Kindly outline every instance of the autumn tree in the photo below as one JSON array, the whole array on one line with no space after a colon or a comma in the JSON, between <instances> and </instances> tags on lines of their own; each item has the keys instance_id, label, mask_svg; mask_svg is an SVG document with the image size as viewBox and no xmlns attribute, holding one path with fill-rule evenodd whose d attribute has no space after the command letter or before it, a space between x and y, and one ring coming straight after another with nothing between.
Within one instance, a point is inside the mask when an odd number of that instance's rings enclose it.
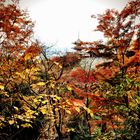
<instances>
[{"instance_id":1,"label":"autumn tree","mask_svg":"<svg viewBox=\"0 0 140 140\"><path fill-rule=\"evenodd\" d=\"M49 139L57 137L62 138L62 118L62 112L64 115L65 109L63 103L65 100L65 96L61 93L65 92L63 85L59 80L63 72L63 66L66 67L70 64L68 63L74 64L74 57L78 61L80 57L71 53L67 55L62 59L62 63L51 60L47 58L46 53L44 53L41 43L33 38L33 29L34 25L29 16L25 11L20 9L18 3L10 1L2 1L0 7L0 58L1 62L0 67L0 80L1 100L0 108L1 110L0 115L1 137L2 138L6 137L7 140L9 138L14 139L18 138L23 139L29 139L29 137L36 137L40 132L40 137L45 136ZM28 138L22 135L26 131L28 133L33 132L35 135L29 134ZM33 131L28 131L23 128L28 128ZM43 130L47 130L49 131L45 134ZM43 128L39 131L39 128Z\"/></svg>"},{"instance_id":2,"label":"autumn tree","mask_svg":"<svg viewBox=\"0 0 140 140\"><path fill-rule=\"evenodd\" d=\"M103 14L97 15L97 19L99 23L96 30L102 32L107 40L106 42L102 41L87 42L81 41L74 44L78 47L74 47L79 51L84 50L89 53L91 58L105 58L110 61L97 65L96 70L94 73L94 77L97 83L95 89L92 89L91 93L99 96L99 102L92 101L91 110L94 114L94 119L89 121L93 124L90 126L96 126L93 132L93 137L97 139L104 139L105 137L108 139L139 139L139 104L139 53L140 55L139 48L140 43L139 40L139 29L140 25L139 21L140 7L140 1L134 0L129 2L122 11L112 10L106 10ZM79 90L76 94L84 93ZM83 74L81 74L80 79L82 78ZM80 70L75 77L80 73ZM96 105L96 109L94 108ZM86 92L85 95L86 98Z\"/></svg>"},{"instance_id":3,"label":"autumn tree","mask_svg":"<svg viewBox=\"0 0 140 140\"><path fill-rule=\"evenodd\" d=\"M11 1L8 5L7 1L2 0L0 6L0 139L32 139L36 138L41 139L57 139L61 140L65 138L78 139L139 139L139 132L140 106L139 102L140 76L139 70L140 40L139 20L138 19L140 12L140 2L135 0L129 2L121 12L114 10L106 10L103 14L96 16L99 23L97 27L97 31L103 32L105 37L109 40L105 41L107 42L99 41L90 42L78 41L75 45L79 46L74 48L80 51L85 50L91 58L104 58L108 60L107 62L97 65L95 70L89 69L83 69L76 64L81 60L81 56L77 53L68 53L61 57L56 57L49 59L43 49L41 43L33 38L33 29L34 25L26 12L20 9L17 3Z\"/></svg>"},{"instance_id":4,"label":"autumn tree","mask_svg":"<svg viewBox=\"0 0 140 140\"><path fill-rule=\"evenodd\" d=\"M23 127L30 127L34 122L30 121L35 119L37 115L35 111L35 107L28 102L33 94L34 95L30 88L31 83L30 82L34 80L33 75L37 74L37 69L33 68L36 62L36 56L40 55L41 49L39 43L33 39L33 28L34 24L33 23L26 12L20 9L17 3L10 1L1 1L0 8L0 91L0 119L0 126L1 128L0 133L1 133L0 137L7 139L10 137L11 139L15 139L17 133L18 136Z\"/></svg>"}]
</instances>

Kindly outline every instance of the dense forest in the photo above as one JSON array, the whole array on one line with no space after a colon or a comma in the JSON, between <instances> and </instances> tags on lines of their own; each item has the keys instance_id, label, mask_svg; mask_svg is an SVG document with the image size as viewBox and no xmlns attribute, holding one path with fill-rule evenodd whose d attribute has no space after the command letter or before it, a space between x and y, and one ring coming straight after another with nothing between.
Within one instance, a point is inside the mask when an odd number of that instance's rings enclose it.
<instances>
[{"instance_id":1,"label":"dense forest","mask_svg":"<svg viewBox=\"0 0 140 140\"><path fill-rule=\"evenodd\" d=\"M28 13L19 7L19 1L0 0L0 140L140 140L140 0L132 0L124 7L122 11L118 11L114 9L108 9L102 14L90 16L97 19L98 23L96 31L103 33L106 41L100 40L90 42L86 42L79 39L74 42L73 52L68 52L62 56L48 57L49 47L47 47L37 39L34 38L34 31L33 33L34 23L30 18Z\"/></svg>"}]
</instances>

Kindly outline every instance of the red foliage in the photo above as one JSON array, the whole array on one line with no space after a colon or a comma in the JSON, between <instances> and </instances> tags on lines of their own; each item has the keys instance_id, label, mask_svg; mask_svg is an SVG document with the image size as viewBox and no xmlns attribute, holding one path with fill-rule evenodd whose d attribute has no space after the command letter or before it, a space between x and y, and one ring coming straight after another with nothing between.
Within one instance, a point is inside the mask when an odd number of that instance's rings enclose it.
<instances>
[{"instance_id":1,"label":"red foliage","mask_svg":"<svg viewBox=\"0 0 140 140\"><path fill-rule=\"evenodd\" d=\"M91 71L88 72L84 70L81 68L77 68L77 69L71 72L71 77L79 82L84 83L91 83L96 82L94 75L95 74Z\"/></svg>"},{"instance_id":2,"label":"red foliage","mask_svg":"<svg viewBox=\"0 0 140 140\"><path fill-rule=\"evenodd\" d=\"M58 56L56 56L51 59L53 62L62 63L61 60L62 62L62 58Z\"/></svg>"}]
</instances>

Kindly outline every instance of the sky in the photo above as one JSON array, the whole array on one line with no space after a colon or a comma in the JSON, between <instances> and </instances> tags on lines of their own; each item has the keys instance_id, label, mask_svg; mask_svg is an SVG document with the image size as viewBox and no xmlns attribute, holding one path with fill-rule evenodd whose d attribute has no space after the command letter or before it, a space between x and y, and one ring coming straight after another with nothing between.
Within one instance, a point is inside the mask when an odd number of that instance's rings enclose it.
<instances>
[{"instance_id":1,"label":"sky","mask_svg":"<svg viewBox=\"0 0 140 140\"><path fill-rule=\"evenodd\" d=\"M78 38L83 41L91 41L98 40L103 38L102 34L98 32L99 33L92 31L96 28L97 24L97 23L96 19L91 18L91 15L96 14L94 15L103 13L106 9L110 9L114 8L118 10L121 10L126 5L129 0L21 0L20 3L21 8L29 10L28 11L30 16L35 23L35 27L34 29L35 33L35 37L48 46L53 46L54 50L59 51L70 51L73 46L72 42L75 42Z\"/></svg>"}]
</instances>

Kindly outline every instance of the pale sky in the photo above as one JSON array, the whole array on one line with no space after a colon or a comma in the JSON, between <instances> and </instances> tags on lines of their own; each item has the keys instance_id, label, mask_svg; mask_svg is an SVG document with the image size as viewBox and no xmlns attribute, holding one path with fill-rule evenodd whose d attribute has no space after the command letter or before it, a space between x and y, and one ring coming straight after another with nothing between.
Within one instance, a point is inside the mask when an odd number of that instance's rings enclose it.
<instances>
[{"instance_id":1,"label":"pale sky","mask_svg":"<svg viewBox=\"0 0 140 140\"><path fill-rule=\"evenodd\" d=\"M46 44L49 45L56 45L53 47L57 50L61 50L68 51L73 47L72 43L76 41L78 37L83 41L92 41L100 39L102 39L102 34L93 31L97 25L97 21L95 19L91 18L91 15L96 14L101 14L105 10L109 8L114 8L118 10L121 10L126 4L129 0L21 0L20 4L23 9L27 9L29 12L30 16L35 23L35 37L41 41L41 42Z\"/></svg>"}]
</instances>

